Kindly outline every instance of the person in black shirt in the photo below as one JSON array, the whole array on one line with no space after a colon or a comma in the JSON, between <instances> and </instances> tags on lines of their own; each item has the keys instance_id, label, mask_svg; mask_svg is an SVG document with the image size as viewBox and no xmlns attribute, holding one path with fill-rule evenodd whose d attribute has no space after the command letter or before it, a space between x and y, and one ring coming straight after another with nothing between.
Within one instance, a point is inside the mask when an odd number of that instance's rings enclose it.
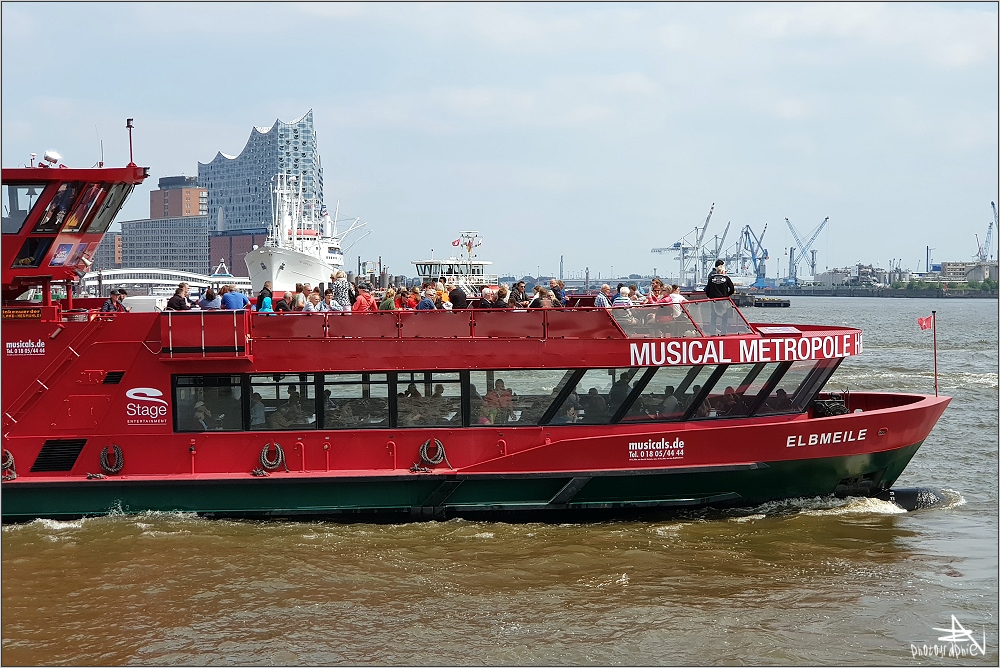
<instances>
[{"instance_id":1,"label":"person in black shirt","mask_svg":"<svg viewBox=\"0 0 1000 668\"><path fill-rule=\"evenodd\" d=\"M492 289L487 287L482 289L482 298L475 304L475 308L480 309L490 309L495 307L493 293Z\"/></svg>"},{"instance_id":2,"label":"person in black shirt","mask_svg":"<svg viewBox=\"0 0 1000 668\"><path fill-rule=\"evenodd\" d=\"M463 309L468 308L468 298L464 290L458 286L454 286L452 290L449 292L448 296L453 309Z\"/></svg>"},{"instance_id":3,"label":"person in black shirt","mask_svg":"<svg viewBox=\"0 0 1000 668\"><path fill-rule=\"evenodd\" d=\"M291 292L286 291L281 299L276 302L273 307L274 312L292 312L292 298L293 296Z\"/></svg>"},{"instance_id":4,"label":"person in black shirt","mask_svg":"<svg viewBox=\"0 0 1000 668\"><path fill-rule=\"evenodd\" d=\"M257 299L258 309L263 305L264 298L268 297L272 298L272 304L273 300L272 281L267 281L266 280L259 294Z\"/></svg>"},{"instance_id":5,"label":"person in black shirt","mask_svg":"<svg viewBox=\"0 0 1000 668\"><path fill-rule=\"evenodd\" d=\"M719 301L712 304L712 310L709 335L728 334L728 322L732 309L732 305L729 301L729 297L736 291L731 279L726 274L725 264L716 266L716 273L711 275L708 279L705 290L707 298ZM721 321L721 330L717 328Z\"/></svg>"},{"instance_id":6,"label":"person in black shirt","mask_svg":"<svg viewBox=\"0 0 1000 668\"><path fill-rule=\"evenodd\" d=\"M166 310L182 311L191 309L191 306L185 295L187 291L185 287L179 287L175 290L175 294L167 301Z\"/></svg>"}]
</instances>

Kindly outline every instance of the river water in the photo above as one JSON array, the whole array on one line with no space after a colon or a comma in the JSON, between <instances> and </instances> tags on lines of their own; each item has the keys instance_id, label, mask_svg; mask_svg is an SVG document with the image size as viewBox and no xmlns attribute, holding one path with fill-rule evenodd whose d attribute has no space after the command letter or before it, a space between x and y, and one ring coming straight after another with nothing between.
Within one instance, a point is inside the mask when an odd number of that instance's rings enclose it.
<instances>
[{"instance_id":1,"label":"river water","mask_svg":"<svg viewBox=\"0 0 1000 668\"><path fill-rule=\"evenodd\" d=\"M694 512L659 519L588 524L515 524L455 521L392 525L212 521L184 515L162 514L3 526L2 541L2 664L66 664L284 665L295 664L596 664L600 665L725 664L997 665L998 622L998 316L996 300L795 298L789 309L745 309L750 321L861 326L865 331L865 353L842 364L828 389L934 392L931 332L919 330L915 320L937 308L940 390L955 400L896 485L944 489L944 504L910 513L878 500L799 499L750 509ZM960 642L938 640L953 628Z\"/></svg>"}]
</instances>

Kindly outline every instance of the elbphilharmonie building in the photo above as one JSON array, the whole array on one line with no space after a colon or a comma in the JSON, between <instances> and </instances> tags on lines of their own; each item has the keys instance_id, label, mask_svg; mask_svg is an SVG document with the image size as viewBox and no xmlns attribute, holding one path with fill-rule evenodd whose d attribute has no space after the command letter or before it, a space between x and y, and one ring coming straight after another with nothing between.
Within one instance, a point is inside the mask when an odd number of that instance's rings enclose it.
<instances>
[{"instance_id":1,"label":"elbphilharmonie building","mask_svg":"<svg viewBox=\"0 0 1000 668\"><path fill-rule=\"evenodd\" d=\"M313 121L313 113L310 109L306 114L288 123L277 120L269 127L254 127L244 148L237 157L219 152L210 163L198 163L198 185L208 191L209 229L215 232L261 231L272 223L271 196L271 183L276 174L285 173L301 178L306 206L322 207L323 200L323 173Z\"/></svg>"}]
</instances>

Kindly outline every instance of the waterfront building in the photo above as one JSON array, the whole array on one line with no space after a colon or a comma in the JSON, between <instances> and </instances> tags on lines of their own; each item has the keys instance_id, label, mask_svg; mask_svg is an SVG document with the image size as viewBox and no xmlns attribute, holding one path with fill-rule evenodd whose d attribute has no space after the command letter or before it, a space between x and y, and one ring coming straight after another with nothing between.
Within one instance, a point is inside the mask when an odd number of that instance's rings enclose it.
<instances>
[{"instance_id":1,"label":"waterfront building","mask_svg":"<svg viewBox=\"0 0 1000 668\"><path fill-rule=\"evenodd\" d=\"M213 223L213 232L245 231L266 228L272 223L271 189L272 179L282 173L297 177L303 188L303 199L307 207L312 205L318 212L323 203L323 172L313 122L313 113L310 109L306 114L288 123L277 120L269 127L254 127L244 148L238 155L229 155L220 151L211 162L198 164L198 185L207 190L207 212Z\"/></svg>"},{"instance_id":2,"label":"waterfront building","mask_svg":"<svg viewBox=\"0 0 1000 668\"><path fill-rule=\"evenodd\" d=\"M209 256L213 266L220 261L224 261L232 274L239 277L250 277L244 258L255 246L264 246L267 238L267 228L246 230L226 231L221 232L215 231L210 232L210 245Z\"/></svg>"},{"instance_id":3,"label":"waterfront building","mask_svg":"<svg viewBox=\"0 0 1000 668\"><path fill-rule=\"evenodd\" d=\"M93 270L101 270L120 269L123 265L123 249L122 234L109 232L102 239L93 257Z\"/></svg>"},{"instance_id":4,"label":"waterfront building","mask_svg":"<svg viewBox=\"0 0 1000 668\"><path fill-rule=\"evenodd\" d=\"M181 216L166 218L154 218L122 222L122 268L155 267L161 269L172 269L202 274L210 272L208 216Z\"/></svg>"},{"instance_id":5,"label":"waterfront building","mask_svg":"<svg viewBox=\"0 0 1000 668\"><path fill-rule=\"evenodd\" d=\"M198 177L180 176L171 176L158 179L158 189L150 193L150 219L170 218L194 216L206 216L208 212L207 190L198 186Z\"/></svg>"}]
</instances>

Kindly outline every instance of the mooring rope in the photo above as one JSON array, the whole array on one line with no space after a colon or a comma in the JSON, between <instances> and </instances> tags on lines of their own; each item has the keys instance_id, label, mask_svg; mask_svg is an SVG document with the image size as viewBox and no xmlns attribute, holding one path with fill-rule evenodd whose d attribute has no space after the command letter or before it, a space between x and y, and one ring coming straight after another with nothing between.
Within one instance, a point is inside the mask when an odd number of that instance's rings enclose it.
<instances>
[{"instance_id":1,"label":"mooring rope","mask_svg":"<svg viewBox=\"0 0 1000 668\"><path fill-rule=\"evenodd\" d=\"M115 464L113 467L110 465L108 456L109 452L109 446L106 446L102 449L100 457L100 464L102 469L107 473L112 474L116 474L122 470L124 463L122 449L116 444L111 444L115 455Z\"/></svg>"},{"instance_id":2,"label":"mooring rope","mask_svg":"<svg viewBox=\"0 0 1000 668\"><path fill-rule=\"evenodd\" d=\"M260 459L261 466L268 471L273 471L283 466L286 472L289 472L285 458L284 452L279 443L275 442L265 444L261 452ZM269 451L272 444L275 449L275 457L272 461L269 456Z\"/></svg>"},{"instance_id":3,"label":"mooring rope","mask_svg":"<svg viewBox=\"0 0 1000 668\"><path fill-rule=\"evenodd\" d=\"M12 480L17 478L15 462L13 455L8 450L4 449L3 451L2 470L2 480L5 481Z\"/></svg>"},{"instance_id":4,"label":"mooring rope","mask_svg":"<svg viewBox=\"0 0 1000 668\"><path fill-rule=\"evenodd\" d=\"M454 468L450 463L447 458L444 447L441 441L436 439L429 439L423 443L419 450L419 454L422 461L430 465L435 465L439 464L443 461L448 465L450 469L454 470ZM432 458L429 454L429 445L433 442L435 446L435 453Z\"/></svg>"}]
</instances>

